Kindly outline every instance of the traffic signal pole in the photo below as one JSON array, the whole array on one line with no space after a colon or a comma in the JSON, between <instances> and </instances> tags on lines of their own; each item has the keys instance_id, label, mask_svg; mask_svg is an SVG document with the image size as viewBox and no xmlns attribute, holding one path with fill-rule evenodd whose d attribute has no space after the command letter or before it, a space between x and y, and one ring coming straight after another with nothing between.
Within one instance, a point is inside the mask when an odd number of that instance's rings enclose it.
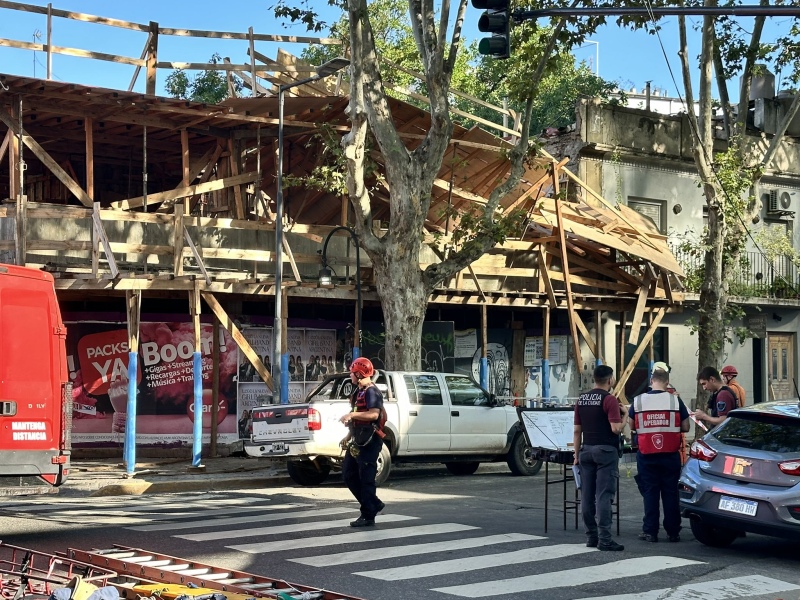
<instances>
[{"instance_id":1,"label":"traffic signal pole","mask_svg":"<svg viewBox=\"0 0 800 600\"><path fill-rule=\"evenodd\" d=\"M698 6L696 7L595 7L573 8L552 8L532 10L516 10L511 15L512 19L517 23L544 17L559 16L563 17L586 16L641 16L645 17L656 16L701 16L705 15L720 16L737 16L741 17L766 16L800 17L800 7L796 6L722 6L714 7Z\"/></svg>"}]
</instances>

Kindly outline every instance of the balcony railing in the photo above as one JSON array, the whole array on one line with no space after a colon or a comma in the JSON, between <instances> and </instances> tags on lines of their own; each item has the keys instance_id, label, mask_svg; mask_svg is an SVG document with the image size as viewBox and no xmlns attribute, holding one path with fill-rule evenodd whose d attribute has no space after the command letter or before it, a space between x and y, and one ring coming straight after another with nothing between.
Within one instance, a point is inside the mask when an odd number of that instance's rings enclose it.
<instances>
[{"instance_id":1,"label":"balcony railing","mask_svg":"<svg viewBox=\"0 0 800 600\"><path fill-rule=\"evenodd\" d=\"M745 252L742 256L734 278L731 282L729 294L739 296L767 298L800 299L800 273L797 266L786 256L770 259L760 252ZM684 282L687 292L699 293L703 277L703 256L691 251L684 251L673 245L669 247L686 274Z\"/></svg>"}]
</instances>

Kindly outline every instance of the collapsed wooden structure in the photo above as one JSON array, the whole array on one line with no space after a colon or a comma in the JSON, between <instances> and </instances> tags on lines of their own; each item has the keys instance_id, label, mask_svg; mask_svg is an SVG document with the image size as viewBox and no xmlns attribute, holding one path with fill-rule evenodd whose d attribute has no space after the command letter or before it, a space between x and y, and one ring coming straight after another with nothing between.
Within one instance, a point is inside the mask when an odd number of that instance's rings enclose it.
<instances>
[{"instance_id":1,"label":"collapsed wooden structure","mask_svg":"<svg viewBox=\"0 0 800 600\"><path fill-rule=\"evenodd\" d=\"M314 68L282 53L273 61L255 50L254 41L281 37L235 34L250 41L250 65L230 66L256 94L211 105L155 96L155 70L183 65L158 62L153 40L166 31L151 23L142 60L122 61L147 70L147 94L0 74L0 257L11 262L39 266L53 272L61 298L127 296L134 352L141 294L187 294L199 332L200 297L204 298L271 386L270 376L223 308L218 297L229 294L271 300L275 295L274 214L278 112L275 84L304 78ZM567 310L577 363L581 365L581 339L596 358L601 360L600 311L632 314L627 342L637 344L636 356L620 369L620 389L651 340L666 311L681 303L679 266L653 224L625 206L611 205L564 166L567 162L541 152L527 167L521 183L501 202L501 212L520 210L526 213L524 234L500 245L435 290L429 302L440 305L498 307L542 311L546 354L550 311ZM327 159L321 131L340 135L348 130L346 83L341 80L300 86L285 100L283 174L293 185L287 188L284 255L292 276L279 284L287 299L353 302L355 285L319 285L320 243L330 232L336 236L326 262L360 279L365 301L377 302L369 262L362 259L361 272L354 273L347 231L334 229L351 221L348 198L334 191L303 186L299 183ZM448 251L457 222L452 213L481 209L493 189L508 176L510 164L504 151L512 144L476 126L457 126L435 184L425 229L422 269ZM410 148L422 140L428 130L429 113L412 104L394 98L390 104L396 127ZM389 186L382 174L382 156L373 151L375 168L370 186L375 230L389 228ZM472 121L490 125L513 139L517 131L473 117ZM48 9L53 15L86 20L91 16ZM0 39L0 46L31 47L28 43ZM38 48L50 52L71 52L48 44Z\"/></svg>"}]
</instances>

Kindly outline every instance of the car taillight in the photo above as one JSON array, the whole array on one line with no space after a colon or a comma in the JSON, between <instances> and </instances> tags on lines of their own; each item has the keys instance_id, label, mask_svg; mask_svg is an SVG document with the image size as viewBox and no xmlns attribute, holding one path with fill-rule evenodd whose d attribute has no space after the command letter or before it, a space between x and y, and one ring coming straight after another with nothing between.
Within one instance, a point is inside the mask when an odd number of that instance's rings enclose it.
<instances>
[{"instance_id":1,"label":"car taillight","mask_svg":"<svg viewBox=\"0 0 800 600\"><path fill-rule=\"evenodd\" d=\"M691 446L690 451L690 457L706 462L712 462L717 455L717 452L712 449L706 444L700 440L696 440Z\"/></svg>"},{"instance_id":2,"label":"car taillight","mask_svg":"<svg viewBox=\"0 0 800 600\"><path fill-rule=\"evenodd\" d=\"M319 430L321 429L322 425L320 412L317 410L309 407L308 412L308 429L312 431Z\"/></svg>"},{"instance_id":3,"label":"car taillight","mask_svg":"<svg viewBox=\"0 0 800 600\"><path fill-rule=\"evenodd\" d=\"M800 475L800 460L794 460L790 461L786 461L778 464L779 469L784 473L790 475Z\"/></svg>"},{"instance_id":4,"label":"car taillight","mask_svg":"<svg viewBox=\"0 0 800 600\"><path fill-rule=\"evenodd\" d=\"M791 516L795 519L800 520L800 506L789 506L788 509Z\"/></svg>"}]
</instances>

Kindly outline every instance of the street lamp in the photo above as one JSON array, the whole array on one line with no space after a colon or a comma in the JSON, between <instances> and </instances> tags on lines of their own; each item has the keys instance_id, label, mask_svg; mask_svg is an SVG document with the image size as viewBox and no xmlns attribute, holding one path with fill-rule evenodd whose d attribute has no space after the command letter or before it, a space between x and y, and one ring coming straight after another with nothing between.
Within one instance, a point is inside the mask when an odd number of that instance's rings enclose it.
<instances>
[{"instance_id":1,"label":"street lamp","mask_svg":"<svg viewBox=\"0 0 800 600\"><path fill-rule=\"evenodd\" d=\"M272 368L272 375L279 402L283 404L288 404L288 355L283 352L285 335L282 318L283 303L282 296L283 262L282 254L283 234L283 192L282 187L284 112L284 93L288 90L295 87L316 81L335 73L348 66L351 61L340 57L331 60L318 67L315 75L301 80L279 85L278 90L279 121L278 126L277 188L276 194L275 259L276 263L275 286L275 313L273 330L274 340L274 346Z\"/></svg>"},{"instance_id":2,"label":"street lamp","mask_svg":"<svg viewBox=\"0 0 800 600\"><path fill-rule=\"evenodd\" d=\"M349 233L355 247L356 257L356 277L355 277L357 296L357 307L354 328L354 337L352 359L354 360L360 356L360 330L362 314L362 301L360 277L360 251L357 233L351 228L346 226L337 226L330 231L324 240L322 252L322 268L320 269L319 276L320 285L328 285L332 282L331 275L331 271L328 266L326 253L329 240L336 231L345 230Z\"/></svg>"}]
</instances>

